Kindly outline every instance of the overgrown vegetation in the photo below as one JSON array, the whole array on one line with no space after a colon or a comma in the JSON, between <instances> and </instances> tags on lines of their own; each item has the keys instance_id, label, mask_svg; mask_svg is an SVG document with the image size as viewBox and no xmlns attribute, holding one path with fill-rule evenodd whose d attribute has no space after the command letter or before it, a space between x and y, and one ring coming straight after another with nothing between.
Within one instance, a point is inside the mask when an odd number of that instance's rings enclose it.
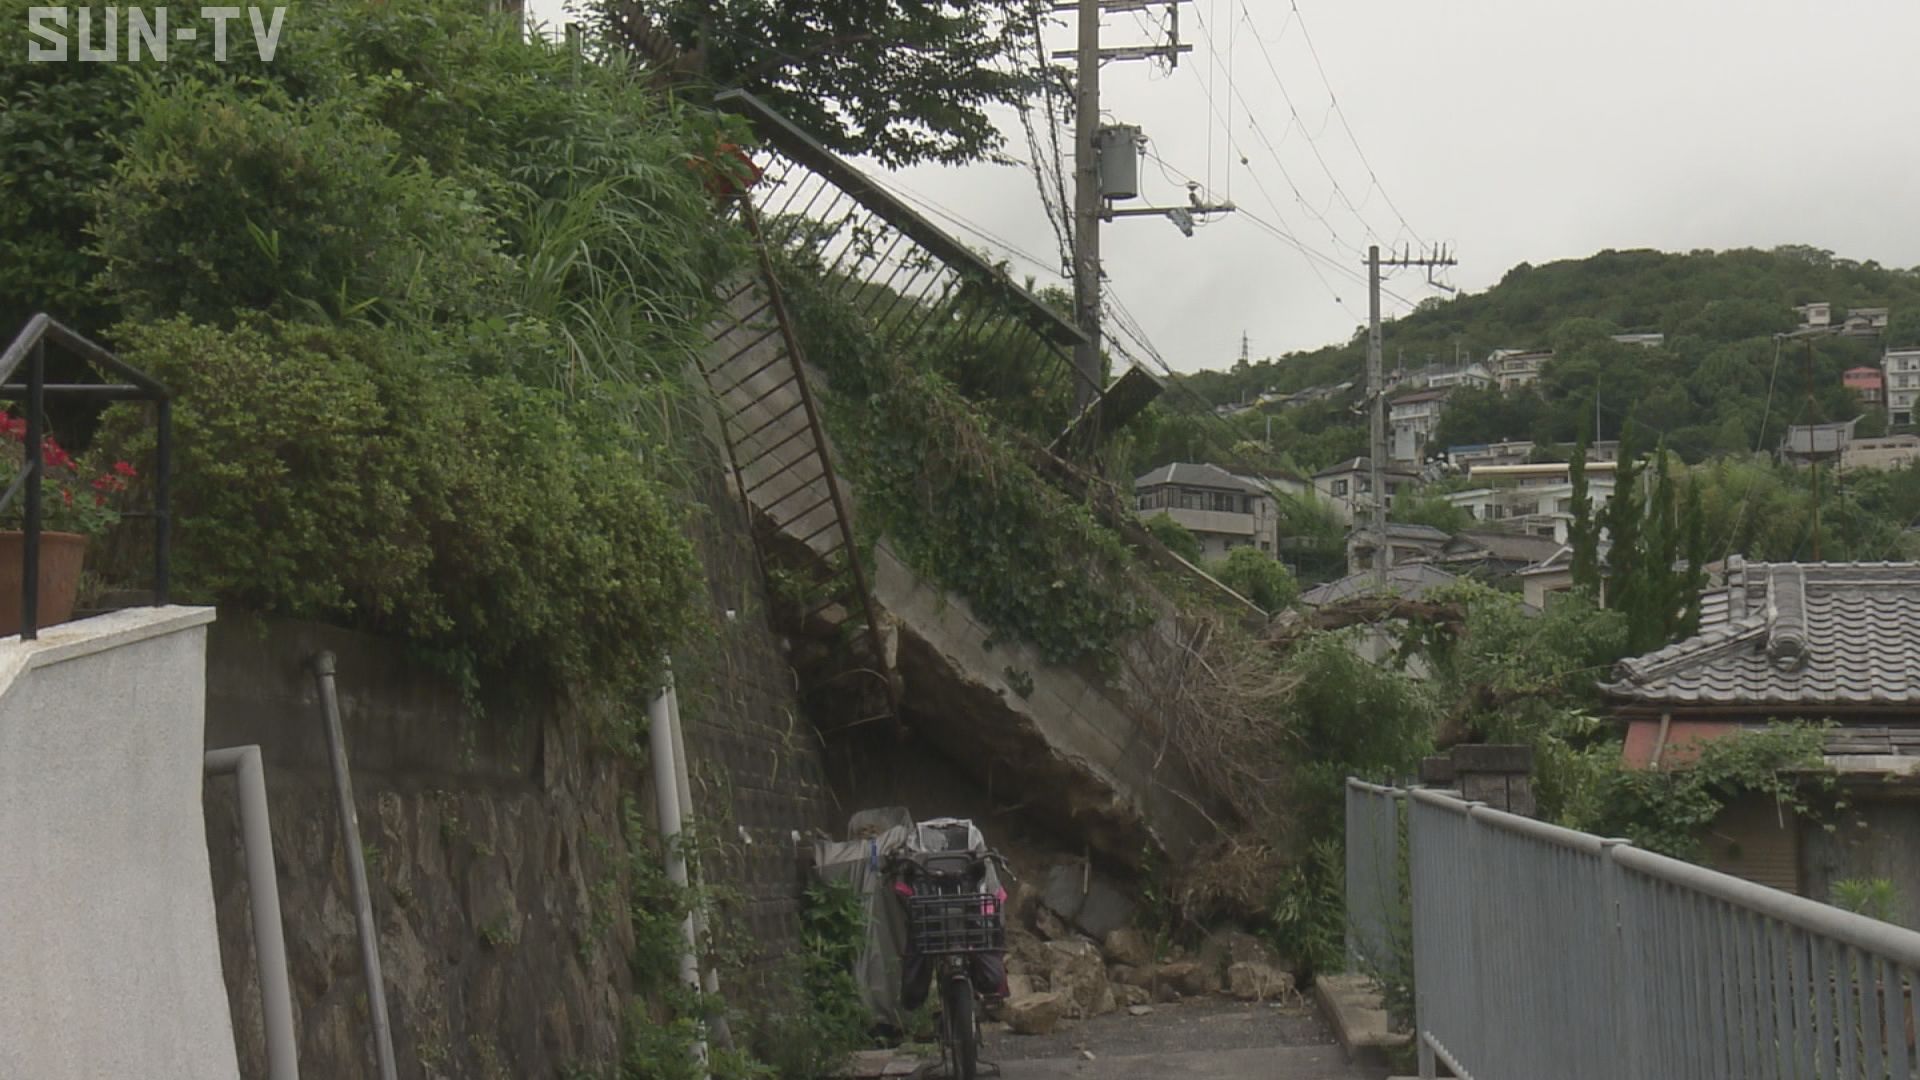
<instances>
[{"instance_id":1,"label":"overgrown vegetation","mask_svg":"<svg viewBox=\"0 0 1920 1080\"><path fill-rule=\"evenodd\" d=\"M1465 390L1454 395L1433 440L1441 447L1513 438L1568 446L1599 409L1609 438L1631 423L1648 443L1664 435L1669 448L1689 462L1776 446L1787 424L1850 418L1861 413L1840 381L1845 368L1877 362L1881 347L1920 345L1920 270L1853 261L1810 246L1786 246L1767 251L1749 249L1671 253L1646 250L1611 251L1537 266L1521 263L1485 292L1427 300L1387 329L1387 346L1411 366L1451 362L1456 353L1477 361L1496 348L1553 349L1537 395ZM1347 342L1184 378L1185 385L1208 404L1249 400L1269 389L1286 392L1358 379L1364 363L1364 333ZM1363 427L1353 424L1340 401L1231 417L1251 450L1266 446L1266 416L1272 415L1272 455L1307 471L1365 452ZM1779 355L1771 335L1796 326L1792 305L1827 300L1840 312L1858 307L1891 307L1892 322L1882 339L1830 338L1788 345ZM1171 428L1200 430L1211 422L1172 411L1189 409L1190 395L1169 395ZM1629 331L1660 331L1666 340L1656 349L1613 341L1610 335ZM1776 384L1780 393L1768 408L1769 389ZM1802 405L1809 384L1815 400ZM1145 468L1176 458L1156 457Z\"/></svg>"},{"instance_id":2,"label":"overgrown vegetation","mask_svg":"<svg viewBox=\"0 0 1920 1080\"><path fill-rule=\"evenodd\" d=\"M8 135L0 162L0 313L10 334L31 310L46 309L158 376L176 392L175 583L182 596L353 626L400 638L472 687L494 671L587 699L634 700L656 678L659 660L688 629L698 567L682 534L685 371L719 280L739 250L702 183L701 167L726 128L717 116L676 106L635 79L622 62L583 63L560 47L521 41L510 22L450 0L289 8L282 54L265 64L243 49L225 66L189 50L168 65L26 63L24 6L6 0L0 21L0 121ZM150 436L136 411L124 407L99 430L94 450L144 463Z\"/></svg>"},{"instance_id":3,"label":"overgrown vegetation","mask_svg":"<svg viewBox=\"0 0 1920 1080\"><path fill-rule=\"evenodd\" d=\"M1135 583L1134 559L1118 536L1099 522L1088 506L1070 499L1035 471L1017 437L994 421L947 380L939 351L907 357L888 354L860 315L828 294L817 268L792 261L781 271L807 355L831 373L828 417L861 496L861 526L889 538L914 571L959 593L996 630L1034 645L1049 662L1113 664L1115 643L1150 622L1151 610Z\"/></svg>"}]
</instances>

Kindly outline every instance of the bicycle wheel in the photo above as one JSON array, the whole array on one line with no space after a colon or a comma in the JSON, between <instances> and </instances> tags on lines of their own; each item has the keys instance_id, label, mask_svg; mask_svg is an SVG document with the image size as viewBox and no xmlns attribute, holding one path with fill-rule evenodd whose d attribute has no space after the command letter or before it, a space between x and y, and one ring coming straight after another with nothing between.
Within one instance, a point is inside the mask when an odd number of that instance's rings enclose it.
<instances>
[{"instance_id":1,"label":"bicycle wheel","mask_svg":"<svg viewBox=\"0 0 1920 1080\"><path fill-rule=\"evenodd\" d=\"M976 1080L978 1027L975 1021L973 988L965 976L948 979L944 985L944 999L945 1023L952 1047L954 1074L954 1080Z\"/></svg>"}]
</instances>

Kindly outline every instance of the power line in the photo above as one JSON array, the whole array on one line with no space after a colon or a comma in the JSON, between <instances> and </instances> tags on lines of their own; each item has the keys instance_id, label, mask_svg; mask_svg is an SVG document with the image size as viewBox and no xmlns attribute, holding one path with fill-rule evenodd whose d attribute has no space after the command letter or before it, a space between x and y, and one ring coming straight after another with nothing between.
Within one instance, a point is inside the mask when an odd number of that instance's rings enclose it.
<instances>
[{"instance_id":1,"label":"power line","mask_svg":"<svg viewBox=\"0 0 1920 1080\"><path fill-rule=\"evenodd\" d=\"M890 177L882 184L895 194L918 205L956 227L1000 249L1000 253L1021 259L1057 278L1065 278L1059 268L1050 266L1046 260L1004 238L973 224L942 205L901 185L897 180Z\"/></svg>"},{"instance_id":2,"label":"power line","mask_svg":"<svg viewBox=\"0 0 1920 1080\"><path fill-rule=\"evenodd\" d=\"M1260 41L1260 50L1267 67L1293 119L1298 125L1322 170L1332 187L1334 193L1361 224L1367 235L1377 241L1386 242L1364 217L1335 175L1320 148L1317 139L1307 131L1296 106L1265 43ZM1241 7L1244 20L1252 25L1251 15L1243 0ZM1338 105L1329 86L1328 93L1333 110L1338 111ZM1298 16L1297 5L1292 14ZM1322 70L1323 84L1326 78ZM1303 35L1306 28L1302 22Z\"/></svg>"},{"instance_id":3,"label":"power line","mask_svg":"<svg viewBox=\"0 0 1920 1080\"><path fill-rule=\"evenodd\" d=\"M1334 92L1303 15L1299 10L1297 0L1291 4L1293 18L1299 22L1302 34L1333 108L1340 119L1343 127L1373 186L1378 189L1403 228L1414 237L1415 241L1424 246L1425 241L1406 219L1377 175L1356 136L1349 121Z\"/></svg>"}]
</instances>

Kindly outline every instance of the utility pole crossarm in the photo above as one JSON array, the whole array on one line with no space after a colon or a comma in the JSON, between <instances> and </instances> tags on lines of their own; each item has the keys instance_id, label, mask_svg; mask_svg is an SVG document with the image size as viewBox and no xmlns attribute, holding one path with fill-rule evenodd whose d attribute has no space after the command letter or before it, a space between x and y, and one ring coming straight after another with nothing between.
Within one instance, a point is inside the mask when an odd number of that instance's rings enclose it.
<instances>
[{"instance_id":1,"label":"utility pole crossarm","mask_svg":"<svg viewBox=\"0 0 1920 1080\"><path fill-rule=\"evenodd\" d=\"M1098 49L1095 55L1098 60L1134 61L1160 58L1175 59L1179 55L1194 52L1194 46L1187 44L1171 44L1156 46L1117 46ZM1079 58L1080 54L1077 50L1057 50L1051 55L1055 59Z\"/></svg>"},{"instance_id":2,"label":"utility pole crossarm","mask_svg":"<svg viewBox=\"0 0 1920 1080\"><path fill-rule=\"evenodd\" d=\"M1127 208L1118 208L1108 207L1102 211L1102 216L1108 219L1141 216L1162 216L1178 211L1197 215L1234 212L1238 207L1229 203L1195 205Z\"/></svg>"}]
</instances>

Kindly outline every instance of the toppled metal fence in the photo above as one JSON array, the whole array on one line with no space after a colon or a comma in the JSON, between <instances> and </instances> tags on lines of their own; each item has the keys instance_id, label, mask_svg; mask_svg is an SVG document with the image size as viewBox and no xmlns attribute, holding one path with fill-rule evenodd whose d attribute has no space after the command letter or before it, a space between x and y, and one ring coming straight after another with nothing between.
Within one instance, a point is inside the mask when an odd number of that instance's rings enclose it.
<instances>
[{"instance_id":1,"label":"toppled metal fence","mask_svg":"<svg viewBox=\"0 0 1920 1080\"><path fill-rule=\"evenodd\" d=\"M1386 824L1400 825L1381 808L1404 798L1410 865L1410 921L1421 1076L1433 1077L1440 1066L1473 1080L1746 1078L1843 1080L1906 1080L1920 1075L1913 993L1920 970L1919 933L1607 839L1472 804L1438 791L1384 789L1349 780L1348 879L1362 884L1348 902L1363 951L1383 915L1369 883Z\"/></svg>"},{"instance_id":2,"label":"toppled metal fence","mask_svg":"<svg viewBox=\"0 0 1920 1080\"><path fill-rule=\"evenodd\" d=\"M885 347L938 367L966 397L994 411L1001 419L1030 434L1053 439L1073 420L1074 385L1086 382L1098 400L1108 388L1079 374L1072 361L1073 345L1086 339L1077 326L1032 292L749 93L735 90L718 95L718 105L745 118L765 145L754 163L760 174L750 193L768 236L790 258L819 272L834 295L866 318Z\"/></svg>"}]
</instances>

